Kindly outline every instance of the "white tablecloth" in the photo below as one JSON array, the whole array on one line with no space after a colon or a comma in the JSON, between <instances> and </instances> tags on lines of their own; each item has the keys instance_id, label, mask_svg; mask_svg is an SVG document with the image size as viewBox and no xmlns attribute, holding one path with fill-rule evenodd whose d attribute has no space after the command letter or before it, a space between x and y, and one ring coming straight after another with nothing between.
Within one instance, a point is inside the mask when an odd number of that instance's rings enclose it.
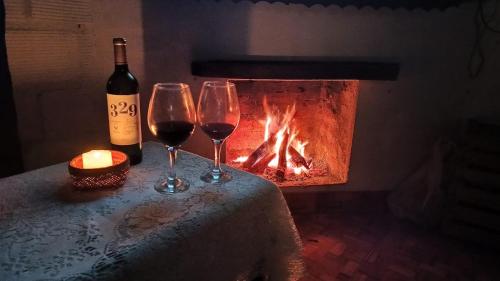
<instances>
[{"instance_id":1,"label":"white tablecloth","mask_svg":"<svg viewBox=\"0 0 500 281\"><path fill-rule=\"evenodd\" d=\"M185 152L179 152L177 166L178 175L189 179L191 186L187 192L173 195L166 195L156 192L152 186L166 167L166 154L163 147L156 143L145 143L144 148L144 159L142 163L132 167L124 186L115 190L92 192L80 192L72 189L66 163L56 165L0 180L0 280L177 280L251 280L262 275L273 281L299 279L303 268L300 255L301 243L285 201L279 189L271 183L253 175L232 169L233 181L221 186L205 184L199 180L200 175L209 170L210 160Z\"/></svg>"}]
</instances>

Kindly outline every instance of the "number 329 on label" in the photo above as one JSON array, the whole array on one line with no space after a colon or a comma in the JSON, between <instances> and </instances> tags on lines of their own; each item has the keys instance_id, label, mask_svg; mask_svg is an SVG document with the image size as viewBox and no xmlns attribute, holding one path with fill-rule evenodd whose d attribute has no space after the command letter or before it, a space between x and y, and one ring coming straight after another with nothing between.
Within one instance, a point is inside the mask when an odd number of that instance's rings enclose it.
<instances>
[{"instance_id":1,"label":"number 329 on label","mask_svg":"<svg viewBox=\"0 0 500 281\"><path fill-rule=\"evenodd\" d=\"M137 115L137 105L135 104L129 104L125 101L121 101L117 104L111 103L110 106L110 114L112 117L116 117L120 114L125 114L130 116L133 117Z\"/></svg>"}]
</instances>

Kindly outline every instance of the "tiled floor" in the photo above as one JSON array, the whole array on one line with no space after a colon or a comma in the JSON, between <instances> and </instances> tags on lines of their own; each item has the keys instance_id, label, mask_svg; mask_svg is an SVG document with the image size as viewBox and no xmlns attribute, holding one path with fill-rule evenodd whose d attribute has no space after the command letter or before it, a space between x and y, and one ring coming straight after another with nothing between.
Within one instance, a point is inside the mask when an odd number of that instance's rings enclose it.
<instances>
[{"instance_id":1,"label":"tiled floor","mask_svg":"<svg viewBox=\"0 0 500 281\"><path fill-rule=\"evenodd\" d=\"M337 212L329 214L303 215L294 215L295 220L304 244L304 256L307 270L306 275L301 281L365 280L468 280L500 280L500 253L469 245L447 237L434 230L427 230L408 222L399 220L389 213L363 214L349 214Z\"/></svg>"}]
</instances>

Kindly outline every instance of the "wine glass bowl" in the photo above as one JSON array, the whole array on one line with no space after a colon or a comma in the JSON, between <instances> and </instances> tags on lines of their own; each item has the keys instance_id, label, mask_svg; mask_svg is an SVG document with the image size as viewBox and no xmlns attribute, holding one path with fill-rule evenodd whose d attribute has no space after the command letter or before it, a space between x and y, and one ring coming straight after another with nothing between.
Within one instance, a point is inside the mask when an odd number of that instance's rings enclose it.
<instances>
[{"instance_id":1,"label":"wine glass bowl","mask_svg":"<svg viewBox=\"0 0 500 281\"><path fill-rule=\"evenodd\" d=\"M154 136L159 139L164 145L172 147L178 147L188 139L192 134L194 130L194 124L186 121L163 121L151 126L151 130Z\"/></svg>"},{"instance_id":2,"label":"wine glass bowl","mask_svg":"<svg viewBox=\"0 0 500 281\"><path fill-rule=\"evenodd\" d=\"M185 142L192 134L194 130L196 121L196 114L194 104L189 86L183 83L156 83L153 88L153 92L150 100L147 119L149 128L152 134L161 142L165 145L169 153L169 165L166 178L161 178L155 185L155 189L162 193L175 193L187 190L189 186L189 182L183 179L177 178L175 172L175 164L177 148Z\"/></svg>"},{"instance_id":3,"label":"wine glass bowl","mask_svg":"<svg viewBox=\"0 0 500 281\"><path fill-rule=\"evenodd\" d=\"M220 167L220 151L223 143L232 133L238 125L240 118L240 112L238 99L235 84L230 82L207 81L203 83L198 103L197 111L198 123L204 133L209 136L214 144L215 153L213 170L202 176L202 180L209 183L223 183L231 180L231 176L228 172L223 172Z\"/></svg>"},{"instance_id":4,"label":"wine glass bowl","mask_svg":"<svg viewBox=\"0 0 500 281\"><path fill-rule=\"evenodd\" d=\"M224 140L229 136L231 135L235 128L235 126L231 124L227 123L224 123L214 122L212 123L206 123L202 125L201 126L202 129L211 139L216 140Z\"/></svg>"}]
</instances>

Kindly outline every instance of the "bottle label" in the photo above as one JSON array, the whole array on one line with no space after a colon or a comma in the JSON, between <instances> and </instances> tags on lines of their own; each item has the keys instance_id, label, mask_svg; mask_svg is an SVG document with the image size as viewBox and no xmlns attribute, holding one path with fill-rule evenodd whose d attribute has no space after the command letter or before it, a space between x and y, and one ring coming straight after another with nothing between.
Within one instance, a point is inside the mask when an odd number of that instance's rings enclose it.
<instances>
[{"instance_id":1,"label":"bottle label","mask_svg":"<svg viewBox=\"0 0 500 281\"><path fill-rule=\"evenodd\" d=\"M110 137L111 143L115 145L129 145L141 143L140 105L139 94L127 95L115 95L107 93L107 97Z\"/></svg>"}]
</instances>

